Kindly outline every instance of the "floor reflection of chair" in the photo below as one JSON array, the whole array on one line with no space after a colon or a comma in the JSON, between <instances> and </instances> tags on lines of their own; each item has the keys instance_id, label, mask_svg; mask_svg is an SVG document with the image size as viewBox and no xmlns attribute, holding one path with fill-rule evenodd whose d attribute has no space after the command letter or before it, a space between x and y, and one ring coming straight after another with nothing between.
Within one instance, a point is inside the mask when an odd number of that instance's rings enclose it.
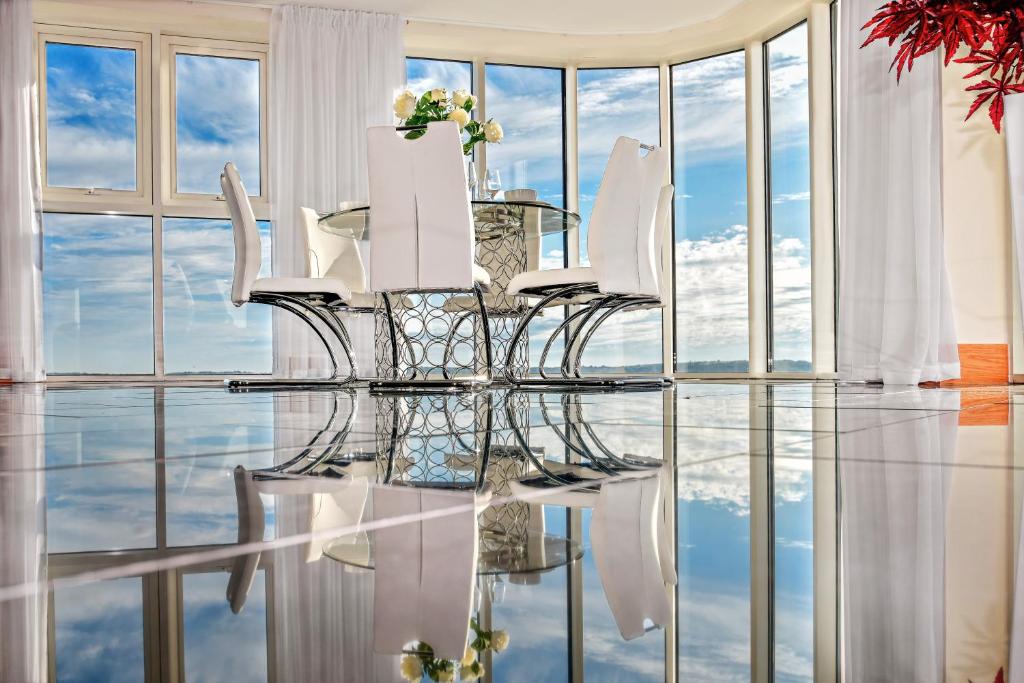
<instances>
[{"instance_id":1,"label":"floor reflection of chair","mask_svg":"<svg viewBox=\"0 0 1024 683\"><path fill-rule=\"evenodd\" d=\"M667 516L671 513L672 479L674 471L669 464L633 455L617 454L598 438L591 425L584 420L578 394L563 394L561 400L564 425L554 424L542 394L539 400L544 421L559 437L570 453L583 461L577 464L556 463L537 458L530 450L520 422L511 420L515 432L538 472L510 483L511 492L517 497L537 503L594 509L590 531L592 551L605 594L622 636L629 640L645 633L645 620L649 619L654 625L664 627L672 618L669 586L677 582Z\"/></svg>"},{"instance_id":2,"label":"floor reflection of chair","mask_svg":"<svg viewBox=\"0 0 1024 683\"><path fill-rule=\"evenodd\" d=\"M356 395L352 392L344 392L350 401L350 409L343 414L340 408L342 392L331 392L330 397L331 412L326 422L296 455L275 466L250 470L238 465L234 472L236 497L238 509L238 544L258 543L263 540L265 528L265 510L261 495L302 495L310 497L310 532L356 524L361 519L370 479L375 476L376 468L373 455L354 452L345 444L356 416ZM227 598L233 611L239 612L244 605L259 565L260 552L238 556L233 565L227 589ZM331 539L314 537L307 544L307 562L321 557L324 542Z\"/></svg>"},{"instance_id":3,"label":"floor reflection of chair","mask_svg":"<svg viewBox=\"0 0 1024 683\"><path fill-rule=\"evenodd\" d=\"M383 654L400 654L413 641L428 643L439 658L460 660L467 644L478 558L477 514L490 503L491 492L487 486L480 491L452 491L410 486L392 486L377 488L373 494L373 514L375 522L394 520L374 530L374 650Z\"/></svg>"}]
</instances>

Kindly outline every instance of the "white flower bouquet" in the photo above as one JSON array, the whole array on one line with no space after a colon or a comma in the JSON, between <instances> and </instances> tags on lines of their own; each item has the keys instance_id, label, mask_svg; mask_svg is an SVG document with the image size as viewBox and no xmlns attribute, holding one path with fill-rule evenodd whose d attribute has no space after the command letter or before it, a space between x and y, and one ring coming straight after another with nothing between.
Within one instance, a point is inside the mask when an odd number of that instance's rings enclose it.
<instances>
[{"instance_id":1,"label":"white flower bouquet","mask_svg":"<svg viewBox=\"0 0 1024 683\"><path fill-rule=\"evenodd\" d=\"M416 642L403 656L400 663L400 672L403 679L412 683L418 683L426 675L429 680L441 683L452 683L458 678L462 682L476 681L484 675L485 671L479 655L488 650L499 653L508 647L510 639L509 634L503 630L483 630L475 618L471 618L470 624L473 635L460 662L436 658L432 647L428 643Z\"/></svg>"},{"instance_id":2,"label":"white flower bouquet","mask_svg":"<svg viewBox=\"0 0 1024 683\"><path fill-rule=\"evenodd\" d=\"M418 98L410 90L405 90L396 97L393 108L396 115L404 126L421 126L433 121L451 120L457 123L461 131L468 135L463 144L463 153L468 156L475 145L480 142L500 143L503 137L503 131L501 125L492 119L482 123L471 118L471 113L477 105L477 97L462 89L454 91L450 96L445 88L435 88L424 93ZM416 139L424 134L424 130L411 130L404 135L408 139Z\"/></svg>"}]
</instances>

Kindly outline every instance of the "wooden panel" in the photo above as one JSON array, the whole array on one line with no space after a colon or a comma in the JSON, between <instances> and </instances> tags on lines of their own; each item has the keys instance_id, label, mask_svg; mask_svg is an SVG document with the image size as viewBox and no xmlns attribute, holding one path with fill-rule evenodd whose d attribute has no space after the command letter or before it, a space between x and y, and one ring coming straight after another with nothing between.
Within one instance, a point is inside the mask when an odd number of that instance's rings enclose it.
<instances>
[{"instance_id":1,"label":"wooden panel","mask_svg":"<svg viewBox=\"0 0 1024 683\"><path fill-rule=\"evenodd\" d=\"M983 389L965 389L960 396L960 410L958 424L962 426L1007 426L1009 422L1009 397L1008 390L1004 389L987 390Z\"/></svg>"},{"instance_id":2,"label":"wooden panel","mask_svg":"<svg viewBox=\"0 0 1024 683\"><path fill-rule=\"evenodd\" d=\"M961 378L957 380L950 380L941 382L941 387L952 387L978 385L1005 385L1009 383L1009 359L1008 344L959 344L958 349L960 358Z\"/></svg>"}]
</instances>

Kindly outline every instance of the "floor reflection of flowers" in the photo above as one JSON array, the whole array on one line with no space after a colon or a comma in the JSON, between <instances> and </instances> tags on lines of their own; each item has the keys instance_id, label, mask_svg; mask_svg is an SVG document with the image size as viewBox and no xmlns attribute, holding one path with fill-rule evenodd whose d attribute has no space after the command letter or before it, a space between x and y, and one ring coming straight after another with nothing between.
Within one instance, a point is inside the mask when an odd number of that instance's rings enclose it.
<instances>
[{"instance_id":1,"label":"floor reflection of flowers","mask_svg":"<svg viewBox=\"0 0 1024 683\"><path fill-rule=\"evenodd\" d=\"M415 682L421 681L425 674L431 682L450 683L456 680L465 681L474 681L484 676L485 670L480 658L488 649L498 654L507 648L510 640L509 634L503 630L483 630L474 617L470 622L474 637L470 642L461 661L434 658L434 650L429 644L422 642L414 643L412 648L403 655L400 666L401 675L406 681Z\"/></svg>"}]
</instances>

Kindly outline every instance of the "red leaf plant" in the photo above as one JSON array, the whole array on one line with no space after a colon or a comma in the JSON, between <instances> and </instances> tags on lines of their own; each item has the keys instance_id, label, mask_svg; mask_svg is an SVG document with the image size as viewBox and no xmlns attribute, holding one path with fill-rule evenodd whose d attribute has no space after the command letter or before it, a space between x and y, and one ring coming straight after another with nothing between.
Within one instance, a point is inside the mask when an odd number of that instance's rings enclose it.
<instances>
[{"instance_id":1,"label":"red leaf plant","mask_svg":"<svg viewBox=\"0 0 1024 683\"><path fill-rule=\"evenodd\" d=\"M861 48L879 40L885 40L889 46L899 45L890 68L895 68L898 82L905 71L912 70L915 59L943 47L946 67L953 61L975 67L963 78L977 81L966 87L967 91L977 93L965 119L969 119L980 108L987 103L989 116L997 132L1001 131L1005 96L1014 93L1024 93L1024 2L1020 0L889 0L861 29L870 32ZM953 59L962 44L970 50L967 56Z\"/></svg>"}]
</instances>

